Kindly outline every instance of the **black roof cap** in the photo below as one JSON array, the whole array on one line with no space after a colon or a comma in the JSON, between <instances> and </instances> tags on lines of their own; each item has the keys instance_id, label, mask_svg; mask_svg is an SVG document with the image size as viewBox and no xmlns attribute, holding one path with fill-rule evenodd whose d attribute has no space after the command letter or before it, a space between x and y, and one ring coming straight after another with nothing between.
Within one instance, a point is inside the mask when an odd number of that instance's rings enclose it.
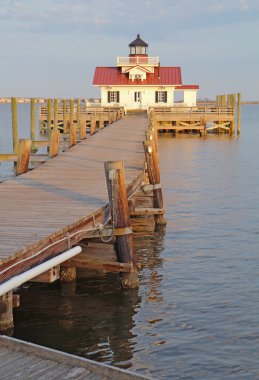
<instances>
[{"instance_id":1,"label":"black roof cap","mask_svg":"<svg viewBox=\"0 0 259 380\"><path fill-rule=\"evenodd\" d=\"M141 39L139 34L137 34L137 38L128 45L129 47L140 46L148 47L148 44Z\"/></svg>"}]
</instances>

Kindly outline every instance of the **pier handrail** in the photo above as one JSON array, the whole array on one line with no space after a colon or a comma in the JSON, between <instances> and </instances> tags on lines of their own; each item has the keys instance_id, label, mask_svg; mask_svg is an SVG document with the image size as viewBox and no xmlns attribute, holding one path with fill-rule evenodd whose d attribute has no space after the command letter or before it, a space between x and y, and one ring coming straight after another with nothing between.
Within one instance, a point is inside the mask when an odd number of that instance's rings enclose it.
<instances>
[{"instance_id":1,"label":"pier handrail","mask_svg":"<svg viewBox=\"0 0 259 380\"><path fill-rule=\"evenodd\" d=\"M234 115L234 107L222 107L214 105L208 106L201 106L197 105L192 107L180 106L157 107L152 107L152 110L153 108L155 114L164 114L162 115L169 114L184 114L192 116L193 115L208 115L212 114L223 115Z\"/></svg>"}]
</instances>

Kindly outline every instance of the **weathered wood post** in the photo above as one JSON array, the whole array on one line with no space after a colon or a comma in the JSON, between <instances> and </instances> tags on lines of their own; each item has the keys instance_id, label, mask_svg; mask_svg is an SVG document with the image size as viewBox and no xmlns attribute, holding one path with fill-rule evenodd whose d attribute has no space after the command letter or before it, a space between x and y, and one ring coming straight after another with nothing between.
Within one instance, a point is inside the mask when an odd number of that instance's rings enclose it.
<instances>
[{"instance_id":1,"label":"weathered wood post","mask_svg":"<svg viewBox=\"0 0 259 380\"><path fill-rule=\"evenodd\" d=\"M80 98L76 99L76 114L77 128L80 133L80 137L81 135L81 125L80 110L80 99L78 99Z\"/></svg>"},{"instance_id":2,"label":"weathered wood post","mask_svg":"<svg viewBox=\"0 0 259 380\"><path fill-rule=\"evenodd\" d=\"M100 113L99 116L99 129L103 129L104 127L104 117L103 113Z\"/></svg>"},{"instance_id":3,"label":"weathered wood post","mask_svg":"<svg viewBox=\"0 0 259 380\"><path fill-rule=\"evenodd\" d=\"M63 99L63 132L64 134L68 133L67 117L67 100L65 99Z\"/></svg>"},{"instance_id":4,"label":"weathered wood post","mask_svg":"<svg viewBox=\"0 0 259 380\"><path fill-rule=\"evenodd\" d=\"M236 94L231 94L231 101L233 109L233 115L234 117L231 123L231 129L230 127L231 135L235 136L233 135L235 135L236 123L236 119L235 121L236 115Z\"/></svg>"},{"instance_id":5,"label":"weathered wood post","mask_svg":"<svg viewBox=\"0 0 259 380\"><path fill-rule=\"evenodd\" d=\"M161 185L159 166L158 153L156 149L155 142L153 141L145 141L144 144L144 150L146 159L148 175L150 184L155 185L160 185L159 188L153 190L154 198L154 208L160 209L162 212L163 208L163 197ZM166 220L164 214L159 214L155 215L155 225L166 225Z\"/></svg>"},{"instance_id":6,"label":"weathered wood post","mask_svg":"<svg viewBox=\"0 0 259 380\"><path fill-rule=\"evenodd\" d=\"M237 135L241 134L240 133L241 127L241 93L238 93L237 96Z\"/></svg>"},{"instance_id":7,"label":"weathered wood post","mask_svg":"<svg viewBox=\"0 0 259 380\"><path fill-rule=\"evenodd\" d=\"M74 119L74 100L72 99L70 99L70 114L69 127L71 127L73 123Z\"/></svg>"},{"instance_id":8,"label":"weathered wood post","mask_svg":"<svg viewBox=\"0 0 259 380\"><path fill-rule=\"evenodd\" d=\"M119 262L131 264L132 268L131 272L127 273L121 273L121 283L122 287L126 287L133 288L138 287L139 283L137 271L137 266L135 258L133 236L130 223L125 176L124 171L124 165L122 161L106 161L104 164L110 207L116 241L117 256Z\"/></svg>"},{"instance_id":9,"label":"weathered wood post","mask_svg":"<svg viewBox=\"0 0 259 380\"><path fill-rule=\"evenodd\" d=\"M13 97L12 99L11 97L11 101L12 119L12 126L13 144L13 153L16 154L18 153L19 138L18 137L18 126L17 107L17 99Z\"/></svg>"},{"instance_id":10,"label":"weathered wood post","mask_svg":"<svg viewBox=\"0 0 259 380\"><path fill-rule=\"evenodd\" d=\"M94 114L91 114L90 119L90 135L94 135L96 131L96 118Z\"/></svg>"},{"instance_id":11,"label":"weathered wood post","mask_svg":"<svg viewBox=\"0 0 259 380\"><path fill-rule=\"evenodd\" d=\"M17 176L27 172L28 170L30 159L31 140L25 139L20 139L19 142L18 153L17 157L16 174Z\"/></svg>"},{"instance_id":12,"label":"weathered wood post","mask_svg":"<svg viewBox=\"0 0 259 380\"><path fill-rule=\"evenodd\" d=\"M60 131L56 130L53 130L51 133L50 138L49 153L49 157L52 158L58 155L59 150L60 138Z\"/></svg>"},{"instance_id":13,"label":"weathered wood post","mask_svg":"<svg viewBox=\"0 0 259 380\"><path fill-rule=\"evenodd\" d=\"M54 130L57 130L58 128L58 99L54 99Z\"/></svg>"},{"instance_id":14,"label":"weathered wood post","mask_svg":"<svg viewBox=\"0 0 259 380\"><path fill-rule=\"evenodd\" d=\"M37 148L34 144L33 146L33 141L37 140L36 139L36 107L35 98L33 98L31 99L30 110L30 139L32 140L31 151L31 152L36 153L38 149Z\"/></svg>"},{"instance_id":15,"label":"weathered wood post","mask_svg":"<svg viewBox=\"0 0 259 380\"><path fill-rule=\"evenodd\" d=\"M13 326L13 298L12 291L9 292L1 296L0 297L0 331L5 331L11 329Z\"/></svg>"},{"instance_id":16,"label":"weathered wood post","mask_svg":"<svg viewBox=\"0 0 259 380\"><path fill-rule=\"evenodd\" d=\"M50 138L50 132L52 128L52 101L51 99L47 99L47 133Z\"/></svg>"},{"instance_id":17,"label":"weathered wood post","mask_svg":"<svg viewBox=\"0 0 259 380\"><path fill-rule=\"evenodd\" d=\"M71 147L77 144L77 125L73 123L70 127L69 132L69 147Z\"/></svg>"}]
</instances>

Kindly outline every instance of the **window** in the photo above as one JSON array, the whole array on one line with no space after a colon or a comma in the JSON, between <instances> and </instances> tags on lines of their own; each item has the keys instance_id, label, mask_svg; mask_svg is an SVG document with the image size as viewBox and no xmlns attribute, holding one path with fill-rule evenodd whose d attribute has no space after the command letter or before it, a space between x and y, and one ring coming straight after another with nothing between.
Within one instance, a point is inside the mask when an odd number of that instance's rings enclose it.
<instances>
[{"instance_id":1,"label":"window","mask_svg":"<svg viewBox=\"0 0 259 380\"><path fill-rule=\"evenodd\" d=\"M141 92L134 92L134 101L136 102L140 102L141 100Z\"/></svg>"},{"instance_id":2,"label":"window","mask_svg":"<svg viewBox=\"0 0 259 380\"><path fill-rule=\"evenodd\" d=\"M167 91L156 91L155 94L155 102L158 103L160 102L167 103Z\"/></svg>"},{"instance_id":3,"label":"window","mask_svg":"<svg viewBox=\"0 0 259 380\"><path fill-rule=\"evenodd\" d=\"M120 99L119 101L119 91L109 91L107 92L108 98L108 103L119 103Z\"/></svg>"}]
</instances>

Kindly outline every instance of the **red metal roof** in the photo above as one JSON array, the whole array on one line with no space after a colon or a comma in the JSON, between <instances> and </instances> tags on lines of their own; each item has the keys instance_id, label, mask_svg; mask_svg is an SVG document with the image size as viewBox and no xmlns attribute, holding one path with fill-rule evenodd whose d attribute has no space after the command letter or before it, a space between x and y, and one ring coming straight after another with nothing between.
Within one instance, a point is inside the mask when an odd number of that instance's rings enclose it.
<instances>
[{"instance_id":1,"label":"red metal roof","mask_svg":"<svg viewBox=\"0 0 259 380\"><path fill-rule=\"evenodd\" d=\"M118 85L139 86L148 85L163 85L161 86L170 85L182 85L181 74L181 67L155 67L154 75L153 73L147 74L147 79L142 81L140 80L135 80L133 81L129 79L127 74L121 74L120 68L114 67L98 67L95 69L95 73L93 81L93 85L107 85L105 86ZM158 77L158 73L160 70L160 77Z\"/></svg>"},{"instance_id":2,"label":"red metal roof","mask_svg":"<svg viewBox=\"0 0 259 380\"><path fill-rule=\"evenodd\" d=\"M181 86L177 86L174 88L178 90L191 89L199 89L199 85L182 85Z\"/></svg>"}]
</instances>

